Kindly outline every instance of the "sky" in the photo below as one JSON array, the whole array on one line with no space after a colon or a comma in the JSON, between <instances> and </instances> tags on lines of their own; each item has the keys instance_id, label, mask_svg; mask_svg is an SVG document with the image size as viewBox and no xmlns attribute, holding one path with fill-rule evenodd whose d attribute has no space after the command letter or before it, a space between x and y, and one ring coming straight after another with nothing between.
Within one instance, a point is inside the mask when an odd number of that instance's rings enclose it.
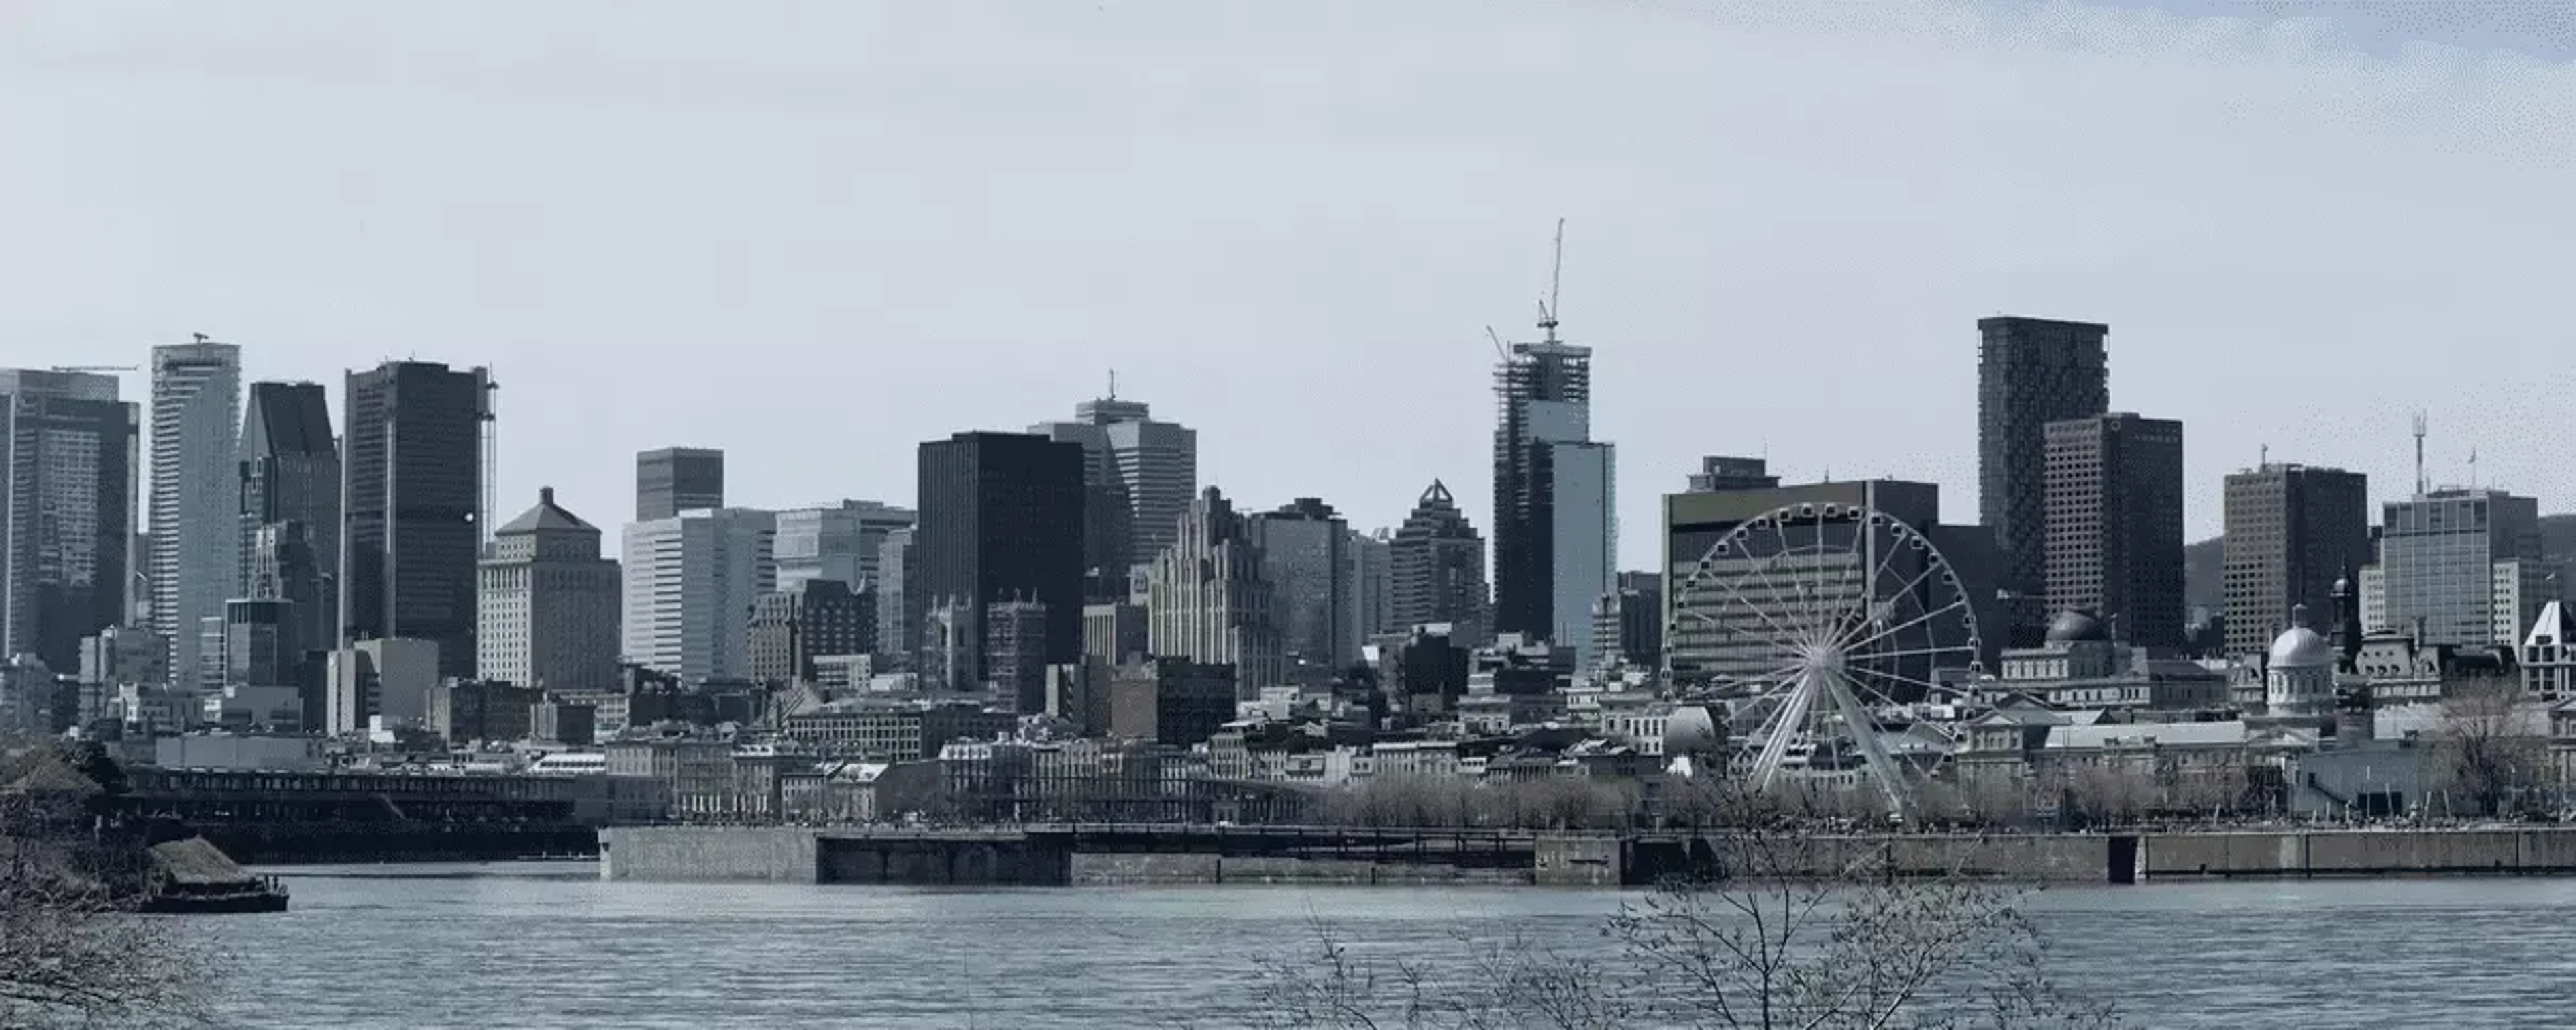
<instances>
[{"instance_id":1,"label":"sky","mask_svg":"<svg viewBox=\"0 0 2576 1030\"><path fill-rule=\"evenodd\" d=\"M2576 13L2559 4L2239 2L1804 4L1582 0L1046 0L920 3L633 0L273 0L252 6L110 0L0 0L0 366L146 364L149 346L200 331L244 345L247 376L328 382L387 357L492 365L500 384L500 518L533 504L540 485L610 532L631 513L634 451L673 444L727 449L730 501L752 507L913 497L917 441L1059 418L1107 386L1199 431L1201 478L1248 507L1318 494L1365 528L1394 523L1435 477L1489 528L1492 329L1527 340L1563 218L1563 332L1595 349L1595 436L1617 442L1623 565L1654 566L1659 499L1710 453L1764 455L1791 480L1885 475L1939 481L1948 520L1975 521L1975 319L2001 313L2110 322L2113 407L2186 421L2190 535L2219 531L2221 477L2262 457L2362 469L2383 498L2412 487L2409 411L2429 411L2431 477L2537 493L2545 511L2576 506L2576 464L2564 460L2576 355L2563 306L2576 231Z\"/></svg>"}]
</instances>

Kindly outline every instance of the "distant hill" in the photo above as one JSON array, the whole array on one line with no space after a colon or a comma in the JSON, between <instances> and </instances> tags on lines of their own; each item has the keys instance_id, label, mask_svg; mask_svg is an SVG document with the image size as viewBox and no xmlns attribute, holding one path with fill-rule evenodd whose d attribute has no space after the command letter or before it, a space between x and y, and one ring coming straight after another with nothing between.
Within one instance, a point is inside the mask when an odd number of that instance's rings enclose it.
<instances>
[{"instance_id":1,"label":"distant hill","mask_svg":"<svg viewBox=\"0 0 2576 1030\"><path fill-rule=\"evenodd\" d=\"M2186 606L2206 606L2213 613L2222 610L2223 590L2223 536L2188 544L2184 550ZM2568 530L2571 542L2576 542L2576 522L2571 522Z\"/></svg>"}]
</instances>

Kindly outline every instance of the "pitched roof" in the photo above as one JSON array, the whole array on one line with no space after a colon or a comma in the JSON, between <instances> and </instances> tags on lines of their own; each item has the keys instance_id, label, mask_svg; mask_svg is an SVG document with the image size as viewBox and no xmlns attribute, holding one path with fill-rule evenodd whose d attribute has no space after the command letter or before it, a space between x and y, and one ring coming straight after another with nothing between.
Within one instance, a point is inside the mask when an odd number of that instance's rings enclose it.
<instances>
[{"instance_id":1,"label":"pitched roof","mask_svg":"<svg viewBox=\"0 0 2576 1030\"><path fill-rule=\"evenodd\" d=\"M597 532L595 527L556 504L552 487L543 487L540 492L540 499L537 505L495 531L495 535L523 535L546 531L562 531L567 530Z\"/></svg>"}]
</instances>

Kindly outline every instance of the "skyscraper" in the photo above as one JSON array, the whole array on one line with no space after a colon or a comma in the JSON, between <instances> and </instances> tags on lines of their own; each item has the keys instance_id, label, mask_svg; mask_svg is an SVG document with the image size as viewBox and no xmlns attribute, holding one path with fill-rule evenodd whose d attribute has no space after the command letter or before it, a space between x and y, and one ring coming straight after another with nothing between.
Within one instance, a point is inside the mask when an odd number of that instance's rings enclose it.
<instances>
[{"instance_id":1,"label":"skyscraper","mask_svg":"<svg viewBox=\"0 0 2576 1030\"><path fill-rule=\"evenodd\" d=\"M201 681L200 626L209 618L221 625L226 601L237 594L242 574L237 454L241 424L240 352L236 345L203 341L192 343L153 347L150 510L153 611L156 625L172 639L172 683L183 689L197 689Z\"/></svg>"},{"instance_id":2,"label":"skyscraper","mask_svg":"<svg viewBox=\"0 0 2576 1030\"><path fill-rule=\"evenodd\" d=\"M624 528L622 575L622 635L625 660L696 684L712 680L737 680L750 676L749 629L757 598L775 589L774 514L761 510L690 508L670 517L630 524Z\"/></svg>"},{"instance_id":3,"label":"skyscraper","mask_svg":"<svg viewBox=\"0 0 2576 1030\"><path fill-rule=\"evenodd\" d=\"M77 669L81 640L111 626L122 625L129 614L129 563L134 532L137 413L134 405L120 401L115 377L83 373L0 370L0 655L34 654L51 669Z\"/></svg>"},{"instance_id":4,"label":"skyscraper","mask_svg":"<svg viewBox=\"0 0 2576 1030\"><path fill-rule=\"evenodd\" d=\"M724 507L724 471L723 452L716 449L673 447L639 452L637 458L636 522L644 522L667 518L687 509Z\"/></svg>"},{"instance_id":5,"label":"skyscraper","mask_svg":"<svg viewBox=\"0 0 2576 1030\"><path fill-rule=\"evenodd\" d=\"M2116 640L2152 649L2182 646L2185 609L2183 573L2183 427L2180 422L2118 413L2052 423L2045 426L2044 561L2048 602L2052 609L2090 611L2111 627Z\"/></svg>"},{"instance_id":6,"label":"skyscraper","mask_svg":"<svg viewBox=\"0 0 2576 1030\"><path fill-rule=\"evenodd\" d=\"M1491 639L1484 542L1441 482L1433 481L1388 545L1393 621L1396 631L1408 631L1422 624L1442 623L1454 626L1449 638L1461 647L1476 647Z\"/></svg>"},{"instance_id":7,"label":"skyscraper","mask_svg":"<svg viewBox=\"0 0 2576 1030\"><path fill-rule=\"evenodd\" d=\"M1402 630L1393 617L1393 597L1390 531L1381 528L1372 532L1350 530L1347 550L1351 567L1346 581L1352 595L1344 608L1350 624L1345 632L1354 647L1365 646L1377 636Z\"/></svg>"},{"instance_id":8,"label":"skyscraper","mask_svg":"<svg viewBox=\"0 0 2576 1030\"><path fill-rule=\"evenodd\" d=\"M1303 661L1339 667L1358 661L1361 637L1354 635L1350 607L1356 600L1351 534L1345 519L1318 498L1300 498L1275 510L1250 516L1248 532L1261 557L1260 577L1271 586L1277 627L1287 653Z\"/></svg>"},{"instance_id":9,"label":"skyscraper","mask_svg":"<svg viewBox=\"0 0 2576 1030\"><path fill-rule=\"evenodd\" d=\"M2224 499L2223 605L2226 624L2225 651L2232 656L2261 654L2290 623L2291 610L2303 605L2313 618L2335 610L2334 584L2372 562L2366 475L2339 469L2287 464L2267 464L2226 477Z\"/></svg>"},{"instance_id":10,"label":"skyscraper","mask_svg":"<svg viewBox=\"0 0 2576 1030\"><path fill-rule=\"evenodd\" d=\"M1081 445L1085 453L1085 568L1099 574L1096 600L1116 600L1118 583L1133 565L1150 564L1175 535L1178 519L1187 509L1197 488L1196 432L1179 424L1152 420L1148 403L1116 398L1113 384L1110 395L1077 404L1073 421L1037 424L1029 432Z\"/></svg>"},{"instance_id":11,"label":"skyscraper","mask_svg":"<svg viewBox=\"0 0 2576 1030\"><path fill-rule=\"evenodd\" d=\"M1588 650L1592 601L1613 587L1615 574L1614 453L1611 445L1589 439L1590 348L1559 343L1553 317L1541 320L1548 337L1541 343L1515 343L1494 373L1499 417L1494 440L1494 493L1495 509L1493 630Z\"/></svg>"},{"instance_id":12,"label":"skyscraper","mask_svg":"<svg viewBox=\"0 0 2576 1030\"><path fill-rule=\"evenodd\" d=\"M916 519L914 511L873 501L845 500L834 506L785 510L777 513L776 557L779 589L784 590L796 583L818 579L834 580L853 590L873 589L879 576L881 555L888 533L910 528Z\"/></svg>"},{"instance_id":13,"label":"skyscraper","mask_svg":"<svg viewBox=\"0 0 2576 1030\"><path fill-rule=\"evenodd\" d=\"M1176 524L1176 538L1153 562L1148 603L1148 648L1155 657L1233 666L1239 699L1255 698L1261 688L1279 685L1285 675L1274 585L1262 577L1267 559L1247 523L1215 487L1207 487Z\"/></svg>"},{"instance_id":14,"label":"skyscraper","mask_svg":"<svg viewBox=\"0 0 2576 1030\"><path fill-rule=\"evenodd\" d=\"M237 452L239 501L238 523L242 554L241 581L235 596L255 598L288 596L253 592L255 543L263 527L290 522L301 524L299 535L309 550L323 584L337 583L341 521L342 466L322 384L309 382L259 382L250 384ZM322 607L333 627L299 638L307 646L328 651L337 640L336 593L331 603ZM309 626L318 613L307 609L297 615Z\"/></svg>"},{"instance_id":15,"label":"skyscraper","mask_svg":"<svg viewBox=\"0 0 2576 1030\"><path fill-rule=\"evenodd\" d=\"M1994 532L2003 563L1999 578L2004 589L2034 596L2045 588L2046 428L2050 422L2094 417L2108 412L2107 325L2020 317L1992 317L1977 321L1981 336L1978 403L1978 440L1981 523ZM2012 615L2034 632L2051 616L2044 606L2024 603Z\"/></svg>"},{"instance_id":16,"label":"skyscraper","mask_svg":"<svg viewBox=\"0 0 2576 1030\"><path fill-rule=\"evenodd\" d=\"M2423 646L2513 646L2530 627L2541 608L2558 593L2542 563L2536 499L2495 489L2447 487L2384 503L2377 584L2377 617L2366 622L2408 636ZM2364 609L2375 607L2366 591Z\"/></svg>"},{"instance_id":17,"label":"skyscraper","mask_svg":"<svg viewBox=\"0 0 2576 1030\"><path fill-rule=\"evenodd\" d=\"M913 539L920 575L905 603L923 611L948 610L956 621L982 623L986 606L998 601L1029 601L1046 604L1046 659L1049 664L1079 661L1082 638L1084 451L1080 445L1033 434L966 432L920 444L918 459L919 522ZM955 637L977 644L953 662L950 689L965 690L987 679L982 626L956 626ZM926 632L920 641L925 654L934 642ZM943 664L924 659L924 668Z\"/></svg>"},{"instance_id":18,"label":"skyscraper","mask_svg":"<svg viewBox=\"0 0 2576 1030\"><path fill-rule=\"evenodd\" d=\"M438 363L402 361L348 374L344 394L344 470L340 619L342 640L403 639L431 641L439 645L438 676L471 677L478 657L473 642L484 484L483 441L490 415L491 378L487 369L460 371Z\"/></svg>"},{"instance_id":19,"label":"skyscraper","mask_svg":"<svg viewBox=\"0 0 2576 1030\"><path fill-rule=\"evenodd\" d=\"M485 679L550 690L590 690L614 686L619 679L621 580L618 562L601 556L601 530L558 505L552 487L541 488L537 505L495 530L491 554L480 562L477 613L478 676Z\"/></svg>"},{"instance_id":20,"label":"skyscraper","mask_svg":"<svg viewBox=\"0 0 2576 1030\"><path fill-rule=\"evenodd\" d=\"M918 531L917 527L888 531L881 544L877 561L877 576L873 586L876 626L873 636L878 667L887 669L907 667L912 663L925 614L918 595L919 563L913 543Z\"/></svg>"}]
</instances>

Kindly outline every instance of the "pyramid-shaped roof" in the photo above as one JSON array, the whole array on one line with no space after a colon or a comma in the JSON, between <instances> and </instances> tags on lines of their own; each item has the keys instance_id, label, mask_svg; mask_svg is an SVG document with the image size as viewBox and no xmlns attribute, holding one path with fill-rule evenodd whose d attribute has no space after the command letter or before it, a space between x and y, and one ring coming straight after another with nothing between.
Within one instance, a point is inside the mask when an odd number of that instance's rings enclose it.
<instances>
[{"instance_id":1,"label":"pyramid-shaped roof","mask_svg":"<svg viewBox=\"0 0 2576 1030\"><path fill-rule=\"evenodd\" d=\"M540 500L536 506L496 530L496 535L524 535L550 531L576 531L597 532L596 528L557 504L552 487L543 487L540 492Z\"/></svg>"}]
</instances>

